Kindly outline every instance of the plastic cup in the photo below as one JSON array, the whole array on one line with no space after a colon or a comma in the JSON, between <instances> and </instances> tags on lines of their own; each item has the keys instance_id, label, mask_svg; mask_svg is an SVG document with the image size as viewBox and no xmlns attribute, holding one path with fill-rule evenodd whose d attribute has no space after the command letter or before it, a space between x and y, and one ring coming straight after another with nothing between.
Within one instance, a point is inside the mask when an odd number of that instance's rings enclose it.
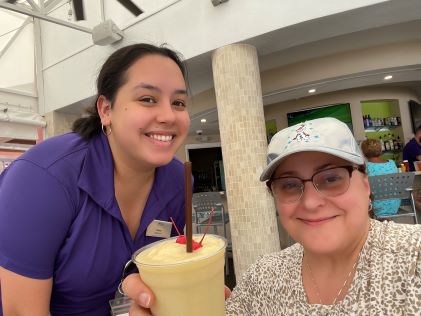
<instances>
[{"instance_id":1,"label":"plastic cup","mask_svg":"<svg viewBox=\"0 0 421 316\"><path fill-rule=\"evenodd\" d=\"M405 171L408 172L410 171L409 164L408 160L403 160L403 163L405 167Z\"/></svg>"},{"instance_id":2,"label":"plastic cup","mask_svg":"<svg viewBox=\"0 0 421 316\"><path fill-rule=\"evenodd\" d=\"M141 278L151 289L155 294L156 302L151 309L154 316L225 316L224 279L224 269L226 240L219 236L208 234L203 241L203 247L196 250L191 253L186 252L186 245L176 243L176 237L159 241L143 247L134 253L132 260L137 265ZM193 239L198 242L203 235L194 235Z\"/></svg>"}]
</instances>

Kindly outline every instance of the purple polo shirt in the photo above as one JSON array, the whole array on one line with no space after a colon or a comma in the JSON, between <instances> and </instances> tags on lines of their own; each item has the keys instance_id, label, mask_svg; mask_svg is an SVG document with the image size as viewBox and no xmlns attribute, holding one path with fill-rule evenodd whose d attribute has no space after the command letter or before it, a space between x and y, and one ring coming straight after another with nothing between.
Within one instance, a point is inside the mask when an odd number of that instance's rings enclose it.
<instances>
[{"instance_id":1,"label":"purple polo shirt","mask_svg":"<svg viewBox=\"0 0 421 316\"><path fill-rule=\"evenodd\" d=\"M410 168L410 171L415 171L414 162L415 161L417 161L417 156L421 155L421 147L413 137L404 147L403 152L403 160L408 160Z\"/></svg>"},{"instance_id":2,"label":"purple polo shirt","mask_svg":"<svg viewBox=\"0 0 421 316\"><path fill-rule=\"evenodd\" d=\"M182 163L174 158L168 165L156 169L155 179L140 222L140 226L133 240L123 219L115 197L113 171L113 160L107 139L104 135L98 134L88 141L83 140L78 134L70 133L49 139L34 147L12 163L0 177L0 265L6 269L27 277L39 279L47 279L53 277L53 284L50 309L52 315L78 315L101 316L109 315L109 300L113 298L118 285L124 265L130 259L133 252L143 246L159 239L145 236L146 227L155 219L168 221L172 216L181 230L184 226L185 219L184 208L184 173ZM173 228L172 235L177 234Z\"/></svg>"}]
</instances>

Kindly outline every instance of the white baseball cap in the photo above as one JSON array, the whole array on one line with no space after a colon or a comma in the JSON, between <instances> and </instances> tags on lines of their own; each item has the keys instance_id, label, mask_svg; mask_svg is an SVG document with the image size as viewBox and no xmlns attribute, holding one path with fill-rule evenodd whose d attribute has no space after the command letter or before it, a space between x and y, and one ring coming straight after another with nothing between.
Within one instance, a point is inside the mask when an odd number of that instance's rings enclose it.
<instances>
[{"instance_id":1,"label":"white baseball cap","mask_svg":"<svg viewBox=\"0 0 421 316\"><path fill-rule=\"evenodd\" d=\"M270 179L272 175L283 159L292 154L306 151L321 152L333 155L348 161L357 165L364 165L365 161L364 156L351 131L346 124L334 118L326 117L303 122L284 129L275 134L272 138L268 147L267 160L267 166L263 171L260 177L260 181L265 181Z\"/></svg>"}]
</instances>

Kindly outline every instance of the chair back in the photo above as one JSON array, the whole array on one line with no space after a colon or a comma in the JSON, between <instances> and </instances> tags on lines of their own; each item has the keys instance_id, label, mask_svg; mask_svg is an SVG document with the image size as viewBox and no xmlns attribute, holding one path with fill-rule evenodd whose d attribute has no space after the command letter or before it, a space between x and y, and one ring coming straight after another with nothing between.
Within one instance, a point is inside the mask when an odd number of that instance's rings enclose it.
<instances>
[{"instance_id":1,"label":"chair back","mask_svg":"<svg viewBox=\"0 0 421 316\"><path fill-rule=\"evenodd\" d=\"M192 198L193 209L196 214L196 223L202 223L208 219L210 215L212 208L215 208L212 219L212 223L220 223L224 221L224 207L222 201L221 194L218 192L201 192L199 193L193 193Z\"/></svg>"},{"instance_id":2,"label":"chair back","mask_svg":"<svg viewBox=\"0 0 421 316\"><path fill-rule=\"evenodd\" d=\"M369 176L368 178L371 190L373 196L373 200L400 199L407 199L411 198L411 192L415 174L412 172L405 172L401 173L397 173L374 176Z\"/></svg>"}]
</instances>

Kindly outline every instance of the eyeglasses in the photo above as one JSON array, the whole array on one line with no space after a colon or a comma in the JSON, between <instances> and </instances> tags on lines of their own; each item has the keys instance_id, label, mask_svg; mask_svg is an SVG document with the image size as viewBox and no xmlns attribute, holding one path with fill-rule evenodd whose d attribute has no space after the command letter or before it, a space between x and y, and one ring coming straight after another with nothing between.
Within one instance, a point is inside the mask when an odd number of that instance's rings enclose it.
<instances>
[{"instance_id":1,"label":"eyeglasses","mask_svg":"<svg viewBox=\"0 0 421 316\"><path fill-rule=\"evenodd\" d=\"M338 166L331 168L322 170L317 172L309 179L303 179L296 177L281 177L270 179L266 184L274 196L283 204L289 204L297 202L301 199L304 191L305 183L310 181L318 192L322 195L328 197L334 197L343 194L348 190L350 183L350 179L354 170L360 169L355 166Z\"/></svg>"}]
</instances>

